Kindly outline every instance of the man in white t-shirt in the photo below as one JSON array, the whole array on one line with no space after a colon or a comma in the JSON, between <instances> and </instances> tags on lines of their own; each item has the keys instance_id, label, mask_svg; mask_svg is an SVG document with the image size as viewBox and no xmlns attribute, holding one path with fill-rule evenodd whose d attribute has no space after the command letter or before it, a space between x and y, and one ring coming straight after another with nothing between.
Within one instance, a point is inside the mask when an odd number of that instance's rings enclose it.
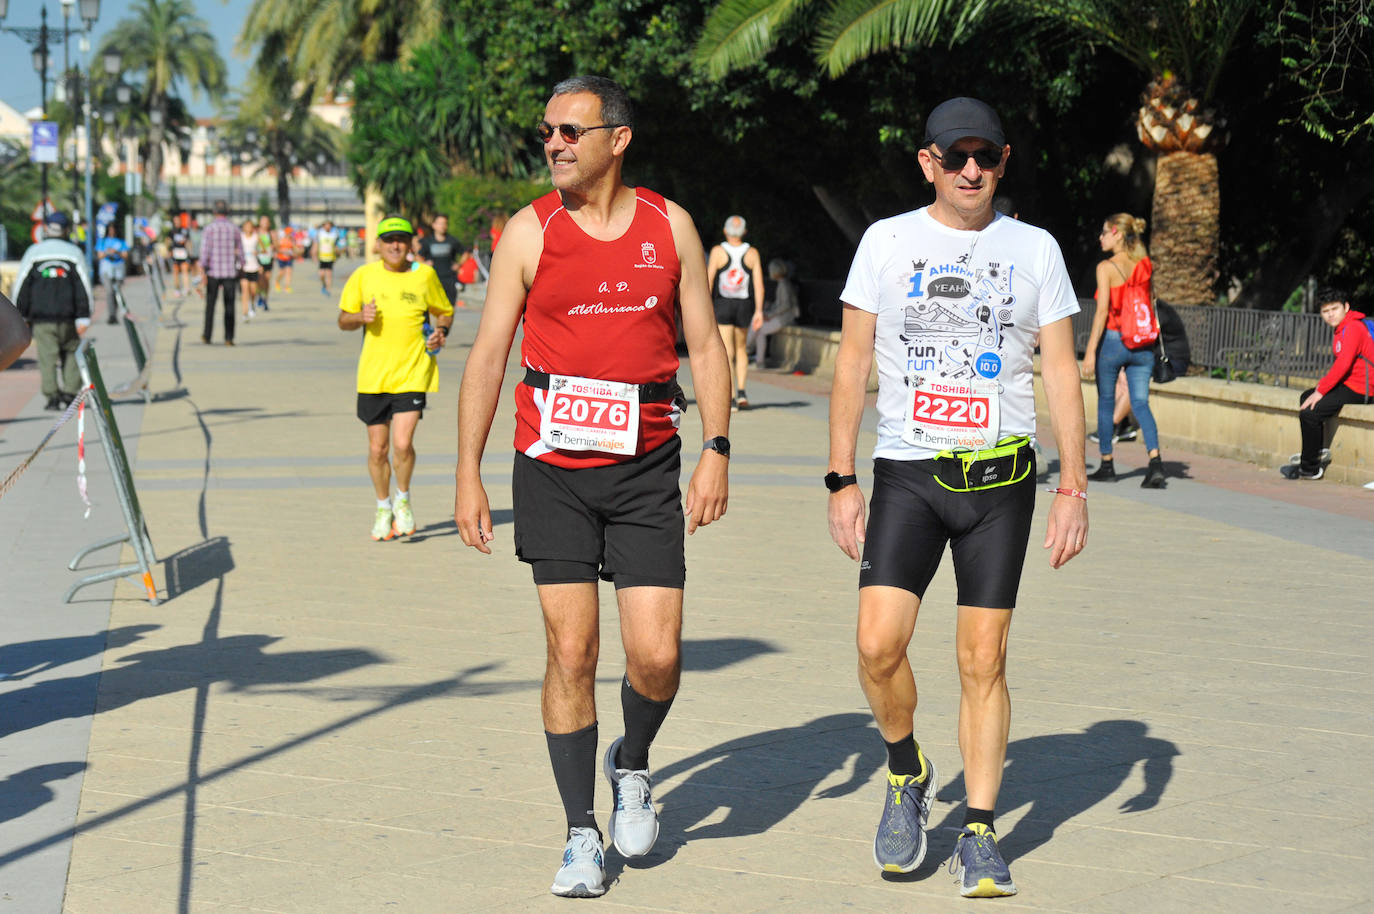
<instances>
[{"instance_id":1,"label":"man in white t-shirt","mask_svg":"<svg viewBox=\"0 0 1374 914\"><path fill-rule=\"evenodd\" d=\"M975 98L955 98L938 105L928 118L919 164L936 191L933 205L872 224L858 246L844 291L842 336L834 375L830 419L829 528L836 545L860 565L858 639L860 680L889 753L884 809L874 844L875 863L886 872L911 872L927 853L924 829L938 784L935 767L913 739L917 689L907 654L920 605L947 543L951 543L958 589L956 651L962 692L959 733L969 810L954 853L963 896L1014 895L1015 885L997 847L992 823L1011 722L1005 674L1007 638L1028 542L1035 497L1033 350L1039 332L1043 381L1060 456L1060 487L1054 491L1045 542L1051 567L1059 567L1083 549L1088 528L1083 450L1084 412L1070 323L1078 308L1059 247L1049 233L995 212L992 203L1010 153L998 116ZM875 356L879 368L878 432L869 518L855 476L855 453L867 379Z\"/></svg>"}]
</instances>

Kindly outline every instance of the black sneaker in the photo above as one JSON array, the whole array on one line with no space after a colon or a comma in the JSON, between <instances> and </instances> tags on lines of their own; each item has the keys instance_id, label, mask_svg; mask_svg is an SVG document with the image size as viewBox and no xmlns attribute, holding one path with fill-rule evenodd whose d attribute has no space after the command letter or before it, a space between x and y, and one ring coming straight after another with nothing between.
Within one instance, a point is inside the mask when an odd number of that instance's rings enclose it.
<instances>
[{"instance_id":1,"label":"black sneaker","mask_svg":"<svg viewBox=\"0 0 1374 914\"><path fill-rule=\"evenodd\" d=\"M63 408L59 398L56 394L47 399L44 408L47 411L58 411Z\"/></svg>"},{"instance_id":2,"label":"black sneaker","mask_svg":"<svg viewBox=\"0 0 1374 914\"><path fill-rule=\"evenodd\" d=\"M1088 475L1088 479L1094 481L1115 481L1116 475L1114 468L1114 461L1109 461L1103 460L1100 465L1093 473Z\"/></svg>"},{"instance_id":3,"label":"black sneaker","mask_svg":"<svg viewBox=\"0 0 1374 914\"><path fill-rule=\"evenodd\" d=\"M1155 457L1150 459L1146 475L1141 484L1141 488L1165 489L1166 479L1162 464L1162 458Z\"/></svg>"},{"instance_id":4,"label":"black sneaker","mask_svg":"<svg viewBox=\"0 0 1374 914\"><path fill-rule=\"evenodd\" d=\"M1324 477L1324 469L1319 466L1317 470L1310 472L1302 470L1298 465L1291 464L1280 467L1280 473L1284 478L1292 480L1318 480Z\"/></svg>"},{"instance_id":5,"label":"black sneaker","mask_svg":"<svg viewBox=\"0 0 1374 914\"><path fill-rule=\"evenodd\" d=\"M1114 431L1116 441L1131 441L1137 438L1141 428L1128 417L1122 420L1116 427Z\"/></svg>"}]
</instances>

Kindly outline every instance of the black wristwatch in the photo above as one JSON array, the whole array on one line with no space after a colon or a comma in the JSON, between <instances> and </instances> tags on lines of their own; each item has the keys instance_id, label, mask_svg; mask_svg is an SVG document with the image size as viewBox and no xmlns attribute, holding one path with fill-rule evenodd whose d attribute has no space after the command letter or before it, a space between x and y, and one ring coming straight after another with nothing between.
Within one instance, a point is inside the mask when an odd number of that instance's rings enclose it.
<instances>
[{"instance_id":1,"label":"black wristwatch","mask_svg":"<svg viewBox=\"0 0 1374 914\"><path fill-rule=\"evenodd\" d=\"M731 448L729 439L724 436L716 436L706 441L703 446L703 453L707 450L713 450L728 459L730 456Z\"/></svg>"},{"instance_id":2,"label":"black wristwatch","mask_svg":"<svg viewBox=\"0 0 1374 914\"><path fill-rule=\"evenodd\" d=\"M836 493L849 486L857 483L857 477L855 474L847 475L841 475L836 472L832 471L825 475L824 479L825 485L829 492Z\"/></svg>"}]
</instances>

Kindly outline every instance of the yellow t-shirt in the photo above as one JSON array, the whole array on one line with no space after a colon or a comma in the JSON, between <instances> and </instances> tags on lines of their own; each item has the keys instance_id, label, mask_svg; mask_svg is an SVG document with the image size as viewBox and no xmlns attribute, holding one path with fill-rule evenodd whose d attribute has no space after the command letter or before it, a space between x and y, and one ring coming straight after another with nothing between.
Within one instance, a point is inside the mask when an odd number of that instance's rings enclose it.
<instances>
[{"instance_id":1,"label":"yellow t-shirt","mask_svg":"<svg viewBox=\"0 0 1374 914\"><path fill-rule=\"evenodd\" d=\"M453 309L434 270L426 265L400 273L387 270L381 260L358 268L350 276L342 292L340 310L358 314L365 302L376 301L377 317L364 327L364 339L357 369L357 393L433 392L438 390L438 372L435 359L426 353L422 327L426 314L452 315Z\"/></svg>"}]
</instances>

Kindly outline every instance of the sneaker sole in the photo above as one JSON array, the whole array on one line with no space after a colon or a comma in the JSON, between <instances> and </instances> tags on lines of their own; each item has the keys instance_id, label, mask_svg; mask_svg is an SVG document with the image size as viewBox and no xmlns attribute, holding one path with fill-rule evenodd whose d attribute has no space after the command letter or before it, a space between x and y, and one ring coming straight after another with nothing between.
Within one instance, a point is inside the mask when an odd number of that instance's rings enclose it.
<instances>
[{"instance_id":1,"label":"sneaker sole","mask_svg":"<svg viewBox=\"0 0 1374 914\"><path fill-rule=\"evenodd\" d=\"M592 898L599 897L607 892L604 885L596 888L589 888L584 884L580 883L570 888L561 890L556 886L552 886L550 891L554 896L569 898Z\"/></svg>"},{"instance_id":2,"label":"sneaker sole","mask_svg":"<svg viewBox=\"0 0 1374 914\"><path fill-rule=\"evenodd\" d=\"M393 527L393 530L388 532L385 536L380 537L374 534L371 535L372 540L377 542L388 541L396 535Z\"/></svg>"},{"instance_id":3,"label":"sneaker sole","mask_svg":"<svg viewBox=\"0 0 1374 914\"><path fill-rule=\"evenodd\" d=\"M1000 884L989 878L984 878L974 887L970 889L961 889L961 897L978 898L1004 897L1017 894L1017 887L1013 884Z\"/></svg>"},{"instance_id":4,"label":"sneaker sole","mask_svg":"<svg viewBox=\"0 0 1374 914\"><path fill-rule=\"evenodd\" d=\"M876 845L874 849L874 861L882 871L892 873L908 873L918 868L925 858L929 844L925 831L925 822L921 822L922 838L916 856L909 862L904 864L882 863L878 858ZM938 773L933 761L927 757L926 762L929 768L928 782L931 786L932 794L932 801L934 791L938 790Z\"/></svg>"},{"instance_id":5,"label":"sneaker sole","mask_svg":"<svg viewBox=\"0 0 1374 914\"><path fill-rule=\"evenodd\" d=\"M648 847L634 854L622 847L615 833L616 829L617 810L613 810L607 823L607 838L617 851L627 858L647 855L652 850L659 834L659 824L656 818L654 824L654 833ZM623 742L623 736L618 738L611 744L603 758L603 772L612 788L612 795L614 798L616 782L614 760L620 746Z\"/></svg>"},{"instance_id":6,"label":"sneaker sole","mask_svg":"<svg viewBox=\"0 0 1374 914\"><path fill-rule=\"evenodd\" d=\"M410 530L402 530L393 524L392 532L392 536L396 537L407 536L414 532L414 527Z\"/></svg>"}]
</instances>

